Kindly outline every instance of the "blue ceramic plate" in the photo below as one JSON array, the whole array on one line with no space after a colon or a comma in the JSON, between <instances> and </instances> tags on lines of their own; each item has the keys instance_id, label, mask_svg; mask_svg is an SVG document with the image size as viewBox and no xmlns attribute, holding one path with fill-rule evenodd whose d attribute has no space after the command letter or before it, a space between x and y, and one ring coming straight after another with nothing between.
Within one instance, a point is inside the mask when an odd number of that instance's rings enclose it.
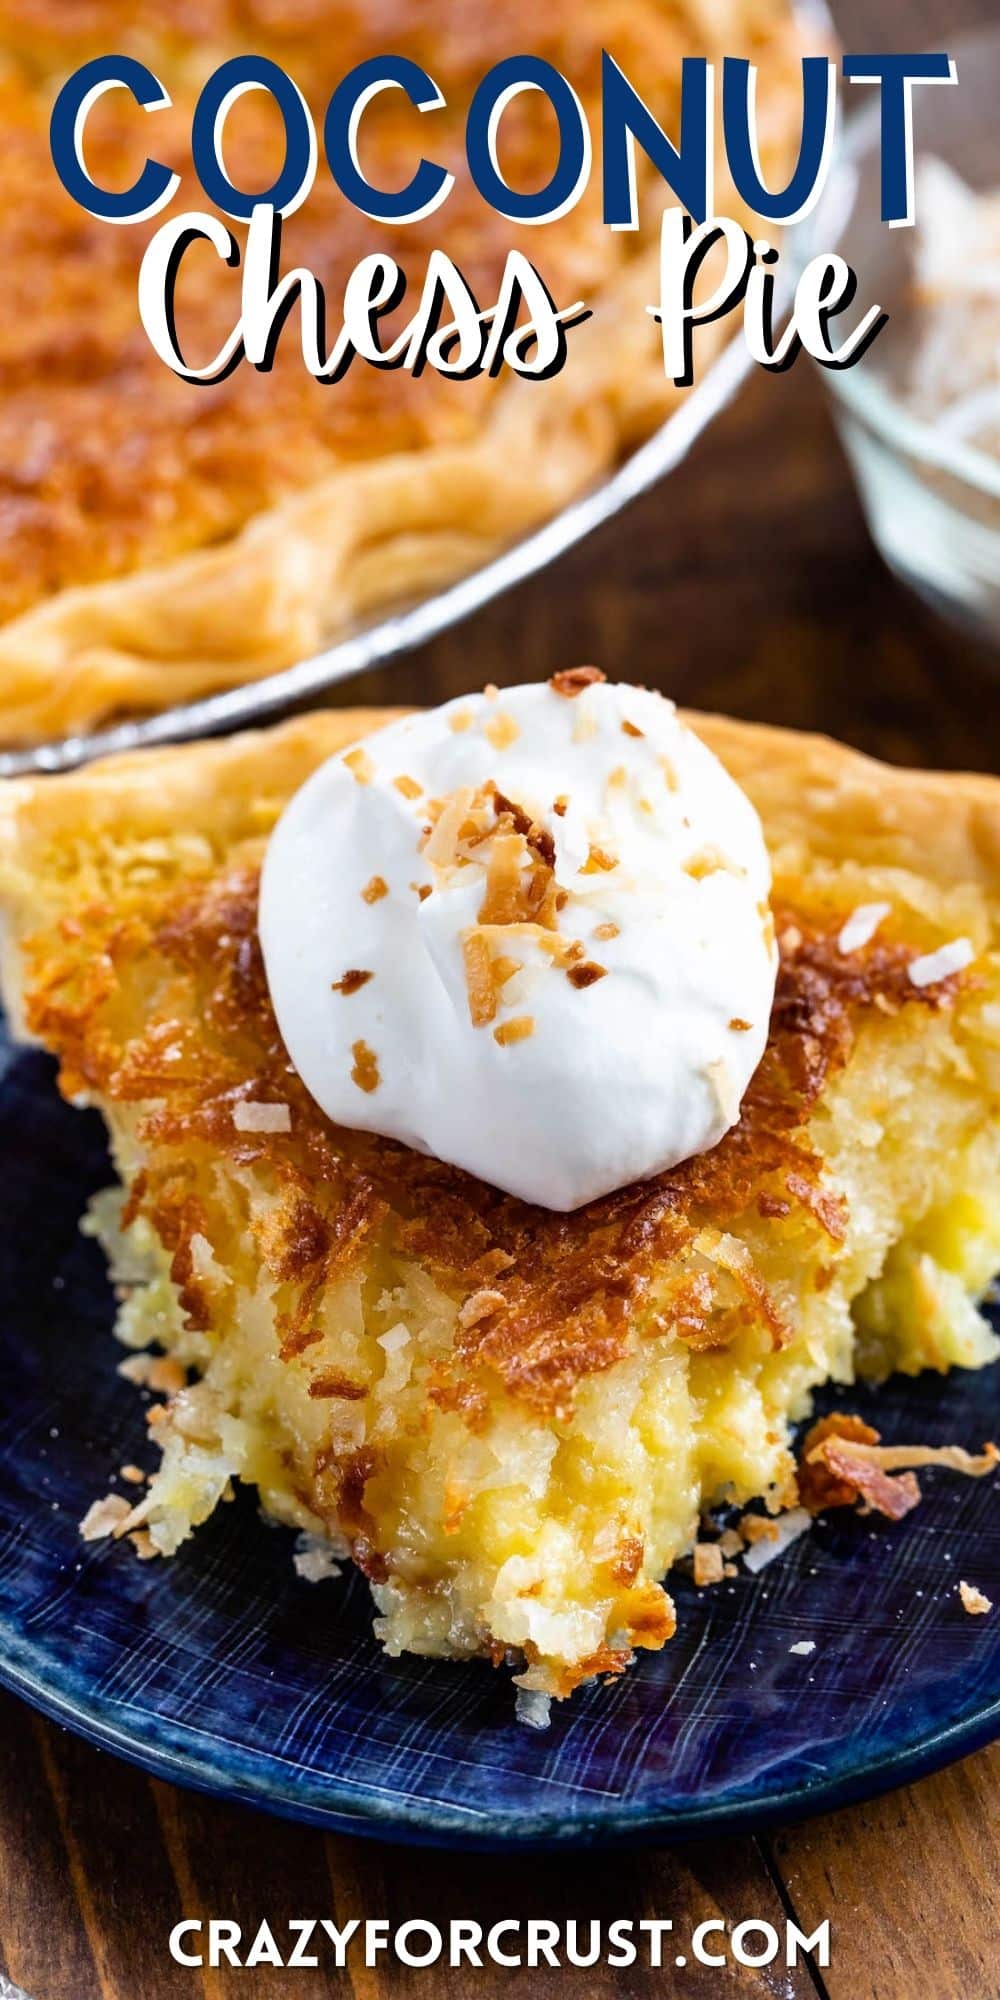
<instances>
[{"instance_id":1,"label":"blue ceramic plate","mask_svg":"<svg viewBox=\"0 0 1000 2000\"><path fill-rule=\"evenodd\" d=\"M509 1678L485 1665L386 1660L372 1638L368 1587L355 1574L311 1586L293 1575L291 1533L262 1523L249 1492L218 1514L171 1563L139 1563L127 1548L79 1542L76 1526L91 1500L109 1490L112 1470L131 1460L152 1464L139 1392L116 1376L111 1297L99 1251L77 1231L84 1200L110 1177L99 1119L60 1104L46 1058L0 1047L0 1678L29 1701L94 1741L165 1777L343 1829L443 1843L569 1842L686 1835L830 1807L909 1779L1000 1734L1000 1615L971 1619L959 1605L958 1578L970 1579L1000 1604L1000 1538L994 1482L926 1474L924 1505L898 1526L833 1515L763 1573L698 1594L683 1576L675 1580L679 1635L659 1656L645 1655L623 1680L579 1693L541 1734L515 1724ZM878 1397L850 1391L851 1407L873 1408L888 1439L978 1444L999 1426L997 1370L984 1375L895 1382ZM803 1638L816 1645L807 1657L790 1651Z\"/></svg>"}]
</instances>

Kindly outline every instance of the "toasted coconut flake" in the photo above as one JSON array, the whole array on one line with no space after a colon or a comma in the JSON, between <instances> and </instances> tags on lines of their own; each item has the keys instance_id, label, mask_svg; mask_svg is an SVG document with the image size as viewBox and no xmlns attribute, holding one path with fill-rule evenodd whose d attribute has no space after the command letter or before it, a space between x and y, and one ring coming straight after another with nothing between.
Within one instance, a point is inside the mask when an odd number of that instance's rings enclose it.
<instances>
[{"instance_id":1,"label":"toasted coconut flake","mask_svg":"<svg viewBox=\"0 0 1000 2000\"><path fill-rule=\"evenodd\" d=\"M752 1546L763 1541L776 1542L780 1539L779 1519L746 1512L740 1519L739 1528L741 1537L746 1544Z\"/></svg>"},{"instance_id":2,"label":"toasted coconut flake","mask_svg":"<svg viewBox=\"0 0 1000 2000\"><path fill-rule=\"evenodd\" d=\"M559 914L568 900L566 892L558 890L552 869L542 862L536 862L531 871L528 886L528 896L531 921L547 930L557 930Z\"/></svg>"},{"instance_id":3,"label":"toasted coconut flake","mask_svg":"<svg viewBox=\"0 0 1000 2000\"><path fill-rule=\"evenodd\" d=\"M860 1499L871 1509L893 1520L901 1519L920 1503L920 1488L912 1472L904 1472L895 1477L888 1476L878 1464L859 1458L855 1445L831 1435L811 1453L807 1463L822 1463L844 1491L844 1498L827 1497L824 1506L850 1505Z\"/></svg>"},{"instance_id":4,"label":"toasted coconut flake","mask_svg":"<svg viewBox=\"0 0 1000 2000\"><path fill-rule=\"evenodd\" d=\"M745 870L714 846L705 846L689 858L684 864L684 872L695 881L700 881L720 872L741 876L745 875Z\"/></svg>"},{"instance_id":5,"label":"toasted coconut flake","mask_svg":"<svg viewBox=\"0 0 1000 2000\"><path fill-rule=\"evenodd\" d=\"M406 774L399 774L393 780L393 786L406 798L411 800L421 797L423 789L418 782Z\"/></svg>"},{"instance_id":6,"label":"toasted coconut flake","mask_svg":"<svg viewBox=\"0 0 1000 2000\"><path fill-rule=\"evenodd\" d=\"M549 684L556 693L567 698L575 698L589 686L606 682L606 675L599 669L592 666L581 666L576 668L563 670L551 676Z\"/></svg>"},{"instance_id":7,"label":"toasted coconut flake","mask_svg":"<svg viewBox=\"0 0 1000 2000\"><path fill-rule=\"evenodd\" d=\"M135 1553L139 1560L146 1561L156 1558L160 1555L160 1551L156 1546L149 1531L144 1527L131 1533L128 1538Z\"/></svg>"},{"instance_id":8,"label":"toasted coconut flake","mask_svg":"<svg viewBox=\"0 0 1000 2000\"><path fill-rule=\"evenodd\" d=\"M470 785L459 786L448 798L429 802L427 821L421 836L421 843L427 862L436 868L449 869L459 864L463 844L468 838L477 836L484 830L481 816L482 802Z\"/></svg>"},{"instance_id":9,"label":"toasted coconut flake","mask_svg":"<svg viewBox=\"0 0 1000 2000\"><path fill-rule=\"evenodd\" d=\"M804 1504L814 1513L833 1507L852 1506L860 1499L889 1518L900 1519L920 1502L920 1488L913 1474L916 1468L939 1466L974 1478L992 1473L1000 1457L993 1443L976 1456L957 1446L882 1446L878 1433L853 1414L841 1411L814 1424L804 1440L799 1478Z\"/></svg>"},{"instance_id":10,"label":"toasted coconut flake","mask_svg":"<svg viewBox=\"0 0 1000 2000\"><path fill-rule=\"evenodd\" d=\"M145 1484L146 1475L142 1468L132 1463L127 1463L120 1468L120 1477L128 1484Z\"/></svg>"},{"instance_id":11,"label":"toasted coconut flake","mask_svg":"<svg viewBox=\"0 0 1000 2000\"><path fill-rule=\"evenodd\" d=\"M985 1615L993 1609L992 1601L981 1590L962 1579L958 1586L960 1598L964 1609L970 1615Z\"/></svg>"},{"instance_id":12,"label":"toasted coconut flake","mask_svg":"<svg viewBox=\"0 0 1000 2000\"><path fill-rule=\"evenodd\" d=\"M149 1387L155 1392L171 1395L177 1394L187 1386L187 1371L179 1361L171 1356L153 1357L147 1380Z\"/></svg>"},{"instance_id":13,"label":"toasted coconut flake","mask_svg":"<svg viewBox=\"0 0 1000 2000\"><path fill-rule=\"evenodd\" d=\"M464 1330L475 1326L504 1308L506 1301L504 1294L493 1288L481 1288L465 1300L458 1313L458 1324Z\"/></svg>"},{"instance_id":14,"label":"toasted coconut flake","mask_svg":"<svg viewBox=\"0 0 1000 2000\"><path fill-rule=\"evenodd\" d=\"M750 1031L752 1027L752 1023L740 1017L732 1017L729 1022L729 1030L736 1032L743 1032Z\"/></svg>"},{"instance_id":15,"label":"toasted coconut flake","mask_svg":"<svg viewBox=\"0 0 1000 2000\"><path fill-rule=\"evenodd\" d=\"M513 830L522 835L535 856L549 869L554 869L556 860L555 845L551 833L541 824L533 819L525 809L494 786L493 791L493 809L497 820L509 819Z\"/></svg>"},{"instance_id":16,"label":"toasted coconut flake","mask_svg":"<svg viewBox=\"0 0 1000 2000\"><path fill-rule=\"evenodd\" d=\"M547 930L557 930L559 914L568 902L568 892L558 889L553 869L539 860L532 869L529 884L529 898L532 922Z\"/></svg>"},{"instance_id":17,"label":"toasted coconut flake","mask_svg":"<svg viewBox=\"0 0 1000 2000\"><path fill-rule=\"evenodd\" d=\"M570 801L568 795L562 794L557 796L553 803L553 811L556 816L560 817L564 817L568 809Z\"/></svg>"},{"instance_id":18,"label":"toasted coconut flake","mask_svg":"<svg viewBox=\"0 0 1000 2000\"><path fill-rule=\"evenodd\" d=\"M361 892L362 899L368 903L373 904L385 897L388 893L388 886L384 879L381 875L376 874L372 876Z\"/></svg>"},{"instance_id":19,"label":"toasted coconut flake","mask_svg":"<svg viewBox=\"0 0 1000 2000\"><path fill-rule=\"evenodd\" d=\"M765 1190L760 1193L757 1202L757 1211L764 1218L771 1218L780 1219L786 1217L791 1211L791 1202L787 1199Z\"/></svg>"},{"instance_id":20,"label":"toasted coconut flake","mask_svg":"<svg viewBox=\"0 0 1000 2000\"><path fill-rule=\"evenodd\" d=\"M88 1542L111 1536L129 1516L132 1510L130 1504L122 1495L109 1494L91 1504L79 1525L79 1532L82 1539Z\"/></svg>"},{"instance_id":21,"label":"toasted coconut flake","mask_svg":"<svg viewBox=\"0 0 1000 2000\"><path fill-rule=\"evenodd\" d=\"M984 1477L993 1472L1000 1460L1000 1453L994 1443L987 1443L980 1454L970 1454L965 1448L955 1445L936 1447L914 1446L887 1446L859 1442L852 1444L851 1449L857 1458L876 1463L884 1472L937 1466L974 1478Z\"/></svg>"},{"instance_id":22,"label":"toasted coconut flake","mask_svg":"<svg viewBox=\"0 0 1000 2000\"><path fill-rule=\"evenodd\" d=\"M473 1027L477 1028L487 1025L495 1019L497 1004L489 942L481 930L473 929L465 933L462 940L463 960L470 1017Z\"/></svg>"},{"instance_id":23,"label":"toasted coconut flake","mask_svg":"<svg viewBox=\"0 0 1000 2000\"><path fill-rule=\"evenodd\" d=\"M491 976L495 991L499 993L502 989L517 973L523 969L522 962L507 955L499 954L491 959Z\"/></svg>"},{"instance_id":24,"label":"toasted coconut flake","mask_svg":"<svg viewBox=\"0 0 1000 2000\"><path fill-rule=\"evenodd\" d=\"M622 722L622 731L629 736L635 738L643 738L645 733L642 729L626 718Z\"/></svg>"},{"instance_id":25,"label":"toasted coconut flake","mask_svg":"<svg viewBox=\"0 0 1000 2000\"><path fill-rule=\"evenodd\" d=\"M934 951L914 959L908 966L908 978L915 987L923 988L948 978L965 969L973 961L975 954L969 938L961 937L943 945Z\"/></svg>"},{"instance_id":26,"label":"toasted coconut flake","mask_svg":"<svg viewBox=\"0 0 1000 2000\"><path fill-rule=\"evenodd\" d=\"M620 927L612 921L606 921L598 925L593 932L594 939L604 942L612 940L620 935Z\"/></svg>"},{"instance_id":27,"label":"toasted coconut flake","mask_svg":"<svg viewBox=\"0 0 1000 2000\"><path fill-rule=\"evenodd\" d=\"M129 1535L147 1521L152 1510L153 1504L152 1494L148 1492L132 1505L125 1517L117 1522L112 1531L114 1539L118 1540ZM161 1409L161 1415L167 1417L167 1412Z\"/></svg>"},{"instance_id":28,"label":"toasted coconut flake","mask_svg":"<svg viewBox=\"0 0 1000 2000\"><path fill-rule=\"evenodd\" d=\"M358 783L366 785L372 782L375 772L375 768L370 757L363 746L358 746L344 755L343 763Z\"/></svg>"},{"instance_id":29,"label":"toasted coconut flake","mask_svg":"<svg viewBox=\"0 0 1000 2000\"><path fill-rule=\"evenodd\" d=\"M287 1133L291 1131L291 1113L288 1103L268 1103L257 1101L241 1101L234 1105L232 1115L233 1126L238 1131L245 1133Z\"/></svg>"},{"instance_id":30,"label":"toasted coconut flake","mask_svg":"<svg viewBox=\"0 0 1000 2000\"><path fill-rule=\"evenodd\" d=\"M504 1046L522 1041L528 1038L534 1033L535 1024L534 1017L526 1015L512 1018L499 1024L493 1031L495 1040L499 1045Z\"/></svg>"},{"instance_id":31,"label":"toasted coconut flake","mask_svg":"<svg viewBox=\"0 0 1000 2000\"><path fill-rule=\"evenodd\" d=\"M693 1555L693 1574L696 1587L701 1588L716 1584L723 1580L724 1567L722 1550L718 1543L712 1543L699 1541L694 1544Z\"/></svg>"},{"instance_id":32,"label":"toasted coconut flake","mask_svg":"<svg viewBox=\"0 0 1000 2000\"><path fill-rule=\"evenodd\" d=\"M614 1581L623 1587L629 1587L636 1583L641 1575L645 1552L644 1538L634 1532L618 1533L614 1544L611 1571Z\"/></svg>"},{"instance_id":33,"label":"toasted coconut flake","mask_svg":"<svg viewBox=\"0 0 1000 2000\"><path fill-rule=\"evenodd\" d=\"M835 1476L819 1449L828 1438L871 1444L879 1443L879 1433L856 1415L848 1412L837 1412L821 1419L811 1426L802 1443L798 1476L800 1495L804 1506L814 1515L830 1507L853 1506L859 1497L855 1484Z\"/></svg>"},{"instance_id":34,"label":"toasted coconut flake","mask_svg":"<svg viewBox=\"0 0 1000 2000\"><path fill-rule=\"evenodd\" d=\"M874 902L858 906L844 924L837 939L838 952L846 956L861 949L871 942L884 919L891 914L891 905L886 902Z\"/></svg>"},{"instance_id":35,"label":"toasted coconut flake","mask_svg":"<svg viewBox=\"0 0 1000 2000\"><path fill-rule=\"evenodd\" d=\"M538 948L551 958L557 967L564 970L569 966L577 964L585 957L585 948L581 940L569 939L557 933L544 932L537 935L536 941Z\"/></svg>"},{"instance_id":36,"label":"toasted coconut flake","mask_svg":"<svg viewBox=\"0 0 1000 2000\"><path fill-rule=\"evenodd\" d=\"M351 1402L363 1400L368 1392L364 1383L360 1383L346 1376L339 1370L333 1369L319 1373L310 1380L308 1391L310 1397L315 1400L340 1400Z\"/></svg>"},{"instance_id":37,"label":"toasted coconut flake","mask_svg":"<svg viewBox=\"0 0 1000 2000\"><path fill-rule=\"evenodd\" d=\"M332 982L331 990L348 997L359 990L373 978L373 971L353 968L347 970L338 981Z\"/></svg>"},{"instance_id":38,"label":"toasted coconut flake","mask_svg":"<svg viewBox=\"0 0 1000 2000\"><path fill-rule=\"evenodd\" d=\"M527 920L531 914L528 898L526 867L529 860L529 852L524 836L516 832L507 834L498 832L490 847L484 896L479 912L479 921L484 924L508 924Z\"/></svg>"},{"instance_id":39,"label":"toasted coconut flake","mask_svg":"<svg viewBox=\"0 0 1000 2000\"><path fill-rule=\"evenodd\" d=\"M376 1055L364 1040L358 1039L352 1045L353 1066L350 1073L352 1080L358 1088L367 1094L373 1093L381 1082Z\"/></svg>"},{"instance_id":40,"label":"toasted coconut flake","mask_svg":"<svg viewBox=\"0 0 1000 2000\"><path fill-rule=\"evenodd\" d=\"M118 1366L118 1374L125 1379L159 1393L173 1395L186 1386L187 1374L181 1364L173 1357L156 1355L143 1351L126 1357Z\"/></svg>"},{"instance_id":41,"label":"toasted coconut flake","mask_svg":"<svg viewBox=\"0 0 1000 2000\"><path fill-rule=\"evenodd\" d=\"M775 1523L778 1531L776 1540L762 1540L747 1549L744 1559L744 1567L752 1573L756 1574L785 1552L789 1546L807 1532L811 1525L811 1518L804 1508L795 1508L778 1517Z\"/></svg>"},{"instance_id":42,"label":"toasted coconut flake","mask_svg":"<svg viewBox=\"0 0 1000 2000\"><path fill-rule=\"evenodd\" d=\"M719 1545L724 1557L731 1558L742 1553L745 1545L743 1536L735 1527L727 1527L719 1538Z\"/></svg>"},{"instance_id":43,"label":"toasted coconut flake","mask_svg":"<svg viewBox=\"0 0 1000 2000\"><path fill-rule=\"evenodd\" d=\"M571 984L578 989L584 989L594 984L607 975L607 968L596 962L586 961L572 964L568 967L567 976Z\"/></svg>"},{"instance_id":44,"label":"toasted coconut flake","mask_svg":"<svg viewBox=\"0 0 1000 2000\"><path fill-rule=\"evenodd\" d=\"M675 793L679 788L679 778L673 763L666 755L660 755L658 761L668 790Z\"/></svg>"},{"instance_id":45,"label":"toasted coconut flake","mask_svg":"<svg viewBox=\"0 0 1000 2000\"><path fill-rule=\"evenodd\" d=\"M618 867L618 859L599 845L592 843L589 847L587 859L580 872L584 874L592 874L602 872L610 872Z\"/></svg>"},{"instance_id":46,"label":"toasted coconut flake","mask_svg":"<svg viewBox=\"0 0 1000 2000\"><path fill-rule=\"evenodd\" d=\"M519 738L521 732L514 720L506 711L496 710L489 718L484 727L484 734L494 749L501 751L507 748Z\"/></svg>"},{"instance_id":47,"label":"toasted coconut flake","mask_svg":"<svg viewBox=\"0 0 1000 2000\"><path fill-rule=\"evenodd\" d=\"M528 837L530 845L544 866L548 869L554 871L556 864L556 851L553 837L547 829L533 822Z\"/></svg>"}]
</instances>

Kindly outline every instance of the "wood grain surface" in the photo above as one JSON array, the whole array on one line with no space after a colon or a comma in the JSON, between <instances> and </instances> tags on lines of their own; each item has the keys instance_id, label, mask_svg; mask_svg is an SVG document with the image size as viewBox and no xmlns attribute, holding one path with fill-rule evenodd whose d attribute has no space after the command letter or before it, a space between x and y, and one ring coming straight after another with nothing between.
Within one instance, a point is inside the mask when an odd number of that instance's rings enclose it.
<instances>
[{"instance_id":1,"label":"wood grain surface","mask_svg":"<svg viewBox=\"0 0 1000 2000\"><path fill-rule=\"evenodd\" d=\"M1000 1782L1000 1746L884 1799L756 1839L748 1836L647 1851L567 1857L447 1855L325 1835L155 1782L0 1697L0 1962L16 1987L36 2000L232 2000L251 1991L255 1999L434 2000L446 1984L449 2000L606 2000L677 1994L679 2000L817 2000L991 2000L1000 1990L1000 1859L996 1797ZM265 1918L287 1950L291 1918L388 1918L393 1927L416 1915L442 1925L461 1915L488 1924L511 1914L556 1919L671 1918L668 1969L507 1971L497 1967L417 1971L391 1965L368 1969L349 1951L346 1970L185 1970L168 1958L168 1932L181 1917L233 1919L249 1941ZM717 1916L732 1926L753 1916L779 1927L791 1916L807 1936L831 1919L830 1967L675 1968L671 1960L698 1922Z\"/></svg>"},{"instance_id":2,"label":"wood grain surface","mask_svg":"<svg viewBox=\"0 0 1000 2000\"><path fill-rule=\"evenodd\" d=\"M224 2000L242 1994L369 2000L446 1992L455 2000L666 1995L794 2000L991 2000L1000 1993L999 1747L886 1799L776 1833L625 1855L475 1859L329 1837L150 1781L0 1698L0 1967L33 2000ZM351 685L350 701L436 700L491 679L503 684L584 660L663 688L686 703L831 733L895 761L997 770L1000 747L1000 663L936 622L890 580L869 543L817 378L802 365L781 378L758 376L676 475L558 565L402 665ZM230 1916L251 1933L265 1917L279 1935L291 1916L492 1918L513 1913L553 1917L670 1916L680 1937L704 1917L796 1919L806 1932L832 1919L831 1967L620 1971L366 1970L189 1972L169 1961L167 1933L180 1916ZM950 42L962 23L996 14L993 0L843 0L836 13L844 40L865 47Z\"/></svg>"}]
</instances>

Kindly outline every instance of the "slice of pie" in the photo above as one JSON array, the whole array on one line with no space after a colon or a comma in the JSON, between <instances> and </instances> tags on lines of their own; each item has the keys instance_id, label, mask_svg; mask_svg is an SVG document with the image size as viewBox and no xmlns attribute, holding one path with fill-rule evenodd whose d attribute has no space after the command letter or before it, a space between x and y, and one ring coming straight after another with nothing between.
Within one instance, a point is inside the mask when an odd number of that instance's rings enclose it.
<instances>
[{"instance_id":1,"label":"slice of pie","mask_svg":"<svg viewBox=\"0 0 1000 2000\"><path fill-rule=\"evenodd\" d=\"M676 400L646 307L658 298L658 219L668 194L637 147L641 225L635 232L602 225L599 127L602 48L610 51L669 134L678 134L682 56L748 56L757 69L761 164L771 186L785 187L796 156L801 118L800 35L789 0L508 0L501 9L485 0L311 0L301 8L262 0L149 0L140 8L119 0L0 0L0 175L11 195L0 208L0 262L6 291L0 346L0 743L26 743L83 729L114 713L154 710L270 673L314 652L351 621L458 577L558 511L659 422ZM519 249L536 265L560 309L584 300L594 317L570 331L568 364L552 381L448 380L435 372L382 374L356 361L337 384L319 385L303 367L295 309L267 375L242 365L222 383L192 388L157 359L139 323L135 289L143 248L164 217L118 229L88 216L60 188L47 140L53 95L73 66L111 49L140 58L162 79L171 101L146 118L125 90L110 90L87 118L86 158L95 180L111 188L133 183L149 150L183 181L166 215L207 207L189 156L192 112L203 80L221 61L249 48L284 65L309 102L319 131L333 87L359 62L390 50L430 69L447 102L423 120L396 89L383 92L365 111L360 149L373 185L401 187L424 150L456 177L445 206L408 226L374 225L339 194L322 158L312 192L285 225L281 270L311 269L326 289L330 345L340 328L346 277L371 252L391 254L408 277L407 301L382 327L388 341L413 317L433 248L453 257L484 310L495 303L508 250ZM596 167L579 205L543 229L511 226L475 193L465 163L465 115L476 84L494 63L519 51L545 58L571 80L593 129ZM177 290L179 340L193 366L206 366L239 318L239 277L202 244L186 255ZM270 186L284 156L281 125L264 92L252 91L230 110L224 142L229 173L248 189ZM505 114L502 166L515 189L544 186L555 161L552 107L532 90ZM742 214L719 158L716 199L724 213ZM729 329L721 320L699 335L699 368Z\"/></svg>"},{"instance_id":2,"label":"slice of pie","mask_svg":"<svg viewBox=\"0 0 1000 2000\"><path fill-rule=\"evenodd\" d=\"M13 1024L57 1054L63 1093L104 1111L122 1184L99 1201L93 1218L124 1294L117 1331L129 1348L164 1347L180 1387L151 1413L160 1465L123 1529L168 1556L240 1478L255 1484L269 1513L349 1550L370 1580L387 1649L516 1660L523 1689L556 1697L670 1638L675 1620L662 1577L696 1538L701 1511L722 1497L786 1502L795 1488L789 1429L826 1379L987 1364L998 1344L977 1306L1000 1259L1000 783L888 769L827 740L706 717L688 718L758 807L772 860L780 971L767 1049L736 1124L712 1151L567 1215L534 1208L398 1144L331 1125L297 1078L275 1025L256 936L257 879L266 838L285 802L321 761L387 718L359 712L315 714L265 733L107 762L59 779L11 782L0 798L0 900L5 916L4 996Z\"/></svg>"}]
</instances>

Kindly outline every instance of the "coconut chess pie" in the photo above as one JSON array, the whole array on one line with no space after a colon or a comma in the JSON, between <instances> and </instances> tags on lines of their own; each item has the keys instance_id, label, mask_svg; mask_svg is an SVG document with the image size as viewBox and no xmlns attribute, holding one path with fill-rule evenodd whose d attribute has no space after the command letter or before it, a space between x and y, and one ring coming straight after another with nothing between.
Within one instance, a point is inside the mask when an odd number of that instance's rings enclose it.
<instances>
[{"instance_id":1,"label":"coconut chess pie","mask_svg":"<svg viewBox=\"0 0 1000 2000\"><path fill-rule=\"evenodd\" d=\"M774 882L760 919L775 986L763 1055L717 1144L575 1208L534 1205L398 1139L333 1123L297 1071L276 1021L257 928L260 866L277 818L326 759L341 758L363 788L377 762L382 712L314 714L263 733L111 761L59 778L8 783L0 801L0 897L6 920L4 997L15 1026L57 1055L63 1093L104 1112L122 1185L99 1199L93 1219L122 1292L118 1335L134 1352L124 1369L174 1389L150 1414L160 1465L133 1507L118 1498L114 1525L144 1553L171 1554L240 1479L256 1485L267 1512L351 1553L372 1584L379 1634L389 1651L510 1659L532 1701L560 1695L670 1638L675 1616L662 1577L697 1541L701 1513L721 1498L786 1505L795 1491L790 1429L825 1380L985 1365L998 1346L977 1306L1000 1259L1000 785L991 779L890 770L827 740L703 716L686 718L760 814ZM483 979L477 948L466 955L472 1023L516 1074L535 1044L501 1000L529 923L582 1010L614 990L616 940L606 922L587 976L560 926L559 861L545 828L503 784L510 729L500 697L491 745L493 825L471 794L451 820L428 800L424 835L436 867L456 866L487 838L491 907L469 936L506 931ZM342 938L324 1002L333 1024L374 1003L378 975L353 948L390 886L345 848L359 918ZM351 1036L357 1104L374 1105L391 1080L377 1026ZM627 783L648 751L639 708L618 752ZM585 747L591 690L570 687ZM593 848L580 873L591 881L617 859ZM730 863L717 855L686 871L696 884Z\"/></svg>"},{"instance_id":2,"label":"coconut chess pie","mask_svg":"<svg viewBox=\"0 0 1000 2000\"><path fill-rule=\"evenodd\" d=\"M514 50L543 55L570 78L598 133L601 47L609 49L669 133L677 130L681 57L746 54L758 67L762 172L781 187L794 160L801 110L800 43L783 0L510 0L501 8L459 0L307 0L156 0L138 9L119 0L0 0L0 261L5 289L0 356L0 742L13 746L84 729L115 713L154 710L269 673L316 651L351 620L455 578L558 510L659 421L675 398L646 308L658 295L658 217L665 191L639 154L640 229L615 232L601 223L599 171L575 210L543 229L514 228L477 196L464 166L464 116L474 86L491 65ZM90 218L61 190L48 153L48 121L54 92L72 67L110 49L140 57L162 78L174 102L146 119L123 90L109 91L87 119L88 171L107 188L132 184L149 148L182 179L168 214L206 207L190 167L190 116L201 83L223 58L251 47L285 66L320 119L334 84L361 60L388 49L429 66L448 102L433 114L433 158L457 177L444 208L402 229L372 224L339 195L325 166L283 234L282 271L304 266L323 284L337 328L346 275L374 248L394 256L410 282L399 325L414 312L432 247L448 252L483 305L495 301L507 251L518 247L537 265L559 308L584 300L594 317L569 333L569 361L552 381L449 381L433 371L384 375L356 361L338 384L320 385L304 369L293 314L270 375L242 365L223 383L193 388L155 356L139 321L135 286L143 248L162 219L120 228ZM239 314L239 274L223 270L207 245L187 254L177 292L180 344L195 366L216 352ZM364 162L374 183L399 187L428 136L400 91L386 91L364 112ZM235 181L249 188L271 184L282 154L277 119L262 92L250 92L226 119L226 158ZM542 185L552 167L552 111L531 91L504 115L504 166L513 187ZM718 205L741 214L719 162ZM705 330L699 366L725 331L722 321Z\"/></svg>"}]
</instances>

